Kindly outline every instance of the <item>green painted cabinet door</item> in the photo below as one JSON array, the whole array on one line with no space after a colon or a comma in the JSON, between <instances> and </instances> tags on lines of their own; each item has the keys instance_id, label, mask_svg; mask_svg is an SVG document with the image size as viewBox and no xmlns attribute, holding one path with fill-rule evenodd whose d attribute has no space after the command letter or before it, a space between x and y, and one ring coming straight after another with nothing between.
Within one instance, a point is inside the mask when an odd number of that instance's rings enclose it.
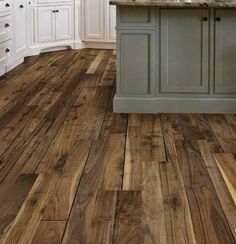
<instances>
[{"instance_id":1,"label":"green painted cabinet door","mask_svg":"<svg viewBox=\"0 0 236 244\"><path fill-rule=\"evenodd\" d=\"M161 67L160 72L161 85L160 90L161 93L208 93L209 89L209 10L177 9L163 9L161 12L161 58L160 63Z\"/></svg>"},{"instance_id":2,"label":"green painted cabinet door","mask_svg":"<svg viewBox=\"0 0 236 244\"><path fill-rule=\"evenodd\" d=\"M236 10L216 10L215 17L215 93L222 94L228 94L232 93L236 94Z\"/></svg>"},{"instance_id":3,"label":"green painted cabinet door","mask_svg":"<svg viewBox=\"0 0 236 244\"><path fill-rule=\"evenodd\" d=\"M117 87L117 94L124 96L153 96L155 77L155 32L152 30L119 30L118 33L117 54L118 58L117 79L118 86Z\"/></svg>"}]
</instances>

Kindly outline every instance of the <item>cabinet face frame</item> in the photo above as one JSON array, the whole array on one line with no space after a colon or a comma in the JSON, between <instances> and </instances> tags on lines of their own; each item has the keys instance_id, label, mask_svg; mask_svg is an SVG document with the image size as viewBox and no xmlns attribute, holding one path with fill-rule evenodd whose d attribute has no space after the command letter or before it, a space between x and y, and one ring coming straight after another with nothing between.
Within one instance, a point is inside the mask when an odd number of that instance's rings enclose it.
<instances>
[{"instance_id":1,"label":"cabinet face frame","mask_svg":"<svg viewBox=\"0 0 236 244\"><path fill-rule=\"evenodd\" d=\"M209 85L210 81L209 76L209 60L210 62L209 47L210 37L209 32L210 28L209 21L203 21L203 18L206 17L210 18L210 14L208 10L194 9L161 9L160 32L160 75L160 94L176 93L191 94L196 94L209 93ZM173 61L173 54L171 57L170 48L175 51L175 58L174 62L176 62L176 53L180 50L184 51L187 56L191 59L191 55L184 50L187 44L184 42L182 48L181 46L174 48L172 44L172 46L168 46L169 40L173 43L173 39L178 36L175 32L173 36L169 37L170 34L169 29L172 27L173 32L173 26L169 26L171 18L180 18L180 22L182 17L186 18L187 12L189 18L195 18L195 20L199 19L199 25L196 20L197 27L196 31L200 33L200 41L197 45L195 50L199 49L199 53L195 53L194 60L196 55L198 55L199 61L199 73L194 81L198 81L198 85L193 83L193 81L191 86L191 78L188 80L184 80L183 81L181 77L178 84L170 84L170 76L174 76L169 69L169 60ZM183 25L177 23L177 29L180 27L184 31ZM194 36L190 37L188 33L186 35L187 39L191 40ZM182 45L182 43L176 40L176 43ZM178 62L181 62L181 56L180 54ZM188 21L186 19L186 25L188 25ZM181 72L179 77L183 76L186 74L181 75ZM190 76L192 74L187 74Z\"/></svg>"},{"instance_id":2,"label":"cabinet face frame","mask_svg":"<svg viewBox=\"0 0 236 244\"><path fill-rule=\"evenodd\" d=\"M16 59L25 56L28 50L28 25L27 20L28 22L27 13L27 4L26 0L18 0L14 2L14 17L13 15L14 21L14 31L15 57ZM23 5L23 8L20 8L20 5Z\"/></svg>"},{"instance_id":3,"label":"cabinet face frame","mask_svg":"<svg viewBox=\"0 0 236 244\"><path fill-rule=\"evenodd\" d=\"M214 18L219 17L221 18L221 21L215 21L215 34L214 38L215 42L215 49L214 51L215 55L215 59L214 90L214 94L236 94L236 50L234 54L234 50L236 49L236 9L217 9L214 14ZM230 72L235 74L233 78L229 76L230 81L231 82L235 82L234 86L224 84L226 77L223 75L228 75L229 72L224 72L223 70L225 67L230 68ZM228 20L228 25L230 21L230 26L227 26L228 29L224 29L224 23L225 19ZM230 31L226 37L224 31ZM232 39L232 41L226 39L229 35ZM229 50L229 48L234 45L235 49ZM224 63L224 60L228 62Z\"/></svg>"}]
</instances>

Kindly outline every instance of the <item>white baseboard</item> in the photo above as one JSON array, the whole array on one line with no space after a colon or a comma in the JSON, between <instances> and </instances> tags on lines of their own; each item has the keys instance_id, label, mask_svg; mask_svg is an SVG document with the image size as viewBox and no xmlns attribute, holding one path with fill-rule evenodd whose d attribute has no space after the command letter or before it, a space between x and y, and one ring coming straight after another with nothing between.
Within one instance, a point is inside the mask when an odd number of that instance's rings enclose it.
<instances>
[{"instance_id":1,"label":"white baseboard","mask_svg":"<svg viewBox=\"0 0 236 244\"><path fill-rule=\"evenodd\" d=\"M19 65L24 62L24 58L22 57L20 58L19 58L10 63L7 67L7 72L11 71L13 69Z\"/></svg>"},{"instance_id":2,"label":"white baseboard","mask_svg":"<svg viewBox=\"0 0 236 244\"><path fill-rule=\"evenodd\" d=\"M75 49L89 48L98 49L116 49L116 43L110 42L91 42L85 41L87 42L77 41L79 42L75 42Z\"/></svg>"},{"instance_id":3,"label":"white baseboard","mask_svg":"<svg viewBox=\"0 0 236 244\"><path fill-rule=\"evenodd\" d=\"M198 99L192 98L131 98L119 97L115 96L113 104L113 109L115 113L220 113L224 114L229 113L236 113L236 99L231 99L213 98L209 99L205 98Z\"/></svg>"},{"instance_id":4,"label":"white baseboard","mask_svg":"<svg viewBox=\"0 0 236 244\"><path fill-rule=\"evenodd\" d=\"M55 51L57 51L69 49L74 49L74 42L73 42L69 41L71 42L67 42L49 43L43 44L32 46L29 49L29 54L28 52L27 56L32 56L39 55L41 53Z\"/></svg>"}]
</instances>

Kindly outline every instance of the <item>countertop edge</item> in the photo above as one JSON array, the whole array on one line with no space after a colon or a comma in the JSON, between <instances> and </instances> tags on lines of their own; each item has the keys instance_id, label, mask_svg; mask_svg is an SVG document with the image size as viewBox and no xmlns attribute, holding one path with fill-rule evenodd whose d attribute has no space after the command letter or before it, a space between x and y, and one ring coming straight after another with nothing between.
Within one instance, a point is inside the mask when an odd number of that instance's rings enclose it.
<instances>
[{"instance_id":1,"label":"countertop edge","mask_svg":"<svg viewBox=\"0 0 236 244\"><path fill-rule=\"evenodd\" d=\"M170 7L177 8L200 8L236 8L236 2L234 3L193 3L195 2L190 3L178 2L173 3L157 2L140 2L130 1L124 2L122 1L120 2L116 0L111 0L109 1L110 5L125 6L140 6L159 7L165 7L172 8Z\"/></svg>"}]
</instances>

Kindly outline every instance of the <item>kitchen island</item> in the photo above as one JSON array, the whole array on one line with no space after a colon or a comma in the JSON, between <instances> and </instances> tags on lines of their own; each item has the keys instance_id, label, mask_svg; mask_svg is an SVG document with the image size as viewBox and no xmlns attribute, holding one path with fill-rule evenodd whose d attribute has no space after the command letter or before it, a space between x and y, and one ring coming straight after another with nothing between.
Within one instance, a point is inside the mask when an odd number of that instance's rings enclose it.
<instances>
[{"instance_id":1,"label":"kitchen island","mask_svg":"<svg viewBox=\"0 0 236 244\"><path fill-rule=\"evenodd\" d=\"M236 1L209 0L204 1L192 0L190 4L182 0L113 0L109 3L117 5L117 89L114 101L114 112L127 113L236 113Z\"/></svg>"}]
</instances>

